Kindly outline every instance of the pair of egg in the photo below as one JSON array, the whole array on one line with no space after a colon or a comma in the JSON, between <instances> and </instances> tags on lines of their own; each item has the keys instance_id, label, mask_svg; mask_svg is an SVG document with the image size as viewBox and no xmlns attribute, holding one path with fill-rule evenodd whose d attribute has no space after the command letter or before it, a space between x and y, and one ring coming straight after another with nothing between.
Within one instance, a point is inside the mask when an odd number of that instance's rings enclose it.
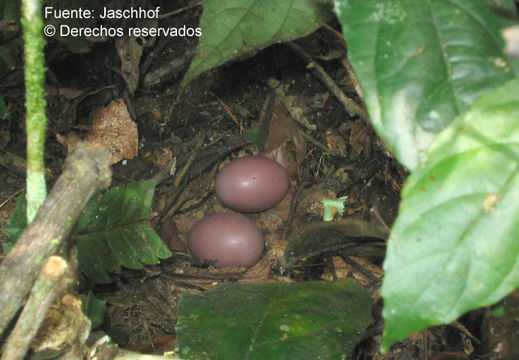
<instances>
[{"instance_id":1,"label":"pair of egg","mask_svg":"<svg viewBox=\"0 0 519 360\"><path fill-rule=\"evenodd\" d=\"M193 257L202 262L210 262L216 267L237 266L250 267L258 261L263 251L264 241L261 231L252 220L243 214L230 212L209 215L196 223L191 230L188 237L188 247ZM289 185L289 178L284 168L276 162L268 158L260 156L247 156L235 160L224 167L217 176L215 182L215 193L220 202L225 206L236 211L248 213L260 212L273 207L281 201L288 191Z\"/></svg>"}]
</instances>

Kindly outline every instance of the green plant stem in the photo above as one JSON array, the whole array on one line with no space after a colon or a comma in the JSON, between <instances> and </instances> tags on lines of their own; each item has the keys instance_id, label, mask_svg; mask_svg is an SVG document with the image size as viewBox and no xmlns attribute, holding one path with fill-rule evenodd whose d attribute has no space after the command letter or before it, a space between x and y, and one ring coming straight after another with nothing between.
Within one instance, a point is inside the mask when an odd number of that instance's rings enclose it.
<instances>
[{"instance_id":1,"label":"green plant stem","mask_svg":"<svg viewBox=\"0 0 519 360\"><path fill-rule=\"evenodd\" d=\"M45 112L46 104L43 87L45 79L44 52L45 41L42 35L43 23L41 16L42 0L23 0L22 4L25 51L25 75L26 97L26 121L27 143L27 212L28 224L33 220L40 206L45 199L47 192L46 188L44 156L45 136L47 125L47 120Z\"/></svg>"}]
</instances>

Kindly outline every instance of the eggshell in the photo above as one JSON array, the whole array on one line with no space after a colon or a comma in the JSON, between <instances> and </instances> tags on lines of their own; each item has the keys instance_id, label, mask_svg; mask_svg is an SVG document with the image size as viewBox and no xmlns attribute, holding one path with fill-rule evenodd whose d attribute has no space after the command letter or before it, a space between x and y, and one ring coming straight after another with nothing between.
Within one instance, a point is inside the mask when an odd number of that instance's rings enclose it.
<instances>
[{"instance_id":1,"label":"eggshell","mask_svg":"<svg viewBox=\"0 0 519 360\"><path fill-rule=\"evenodd\" d=\"M191 230L188 236L188 247L193 257L202 262L211 262L216 267L220 268L228 266L238 266L249 267L253 265L258 261L262 254L264 246L264 241L263 236L260 230L253 221L244 215L237 213L216 213L208 216L197 222Z\"/></svg>"},{"instance_id":2,"label":"eggshell","mask_svg":"<svg viewBox=\"0 0 519 360\"><path fill-rule=\"evenodd\" d=\"M268 158L260 156L246 156L235 160L224 167L219 173L215 181L215 188L216 196L223 205L237 211L249 213L263 211L273 207L281 201L286 194L289 187L289 179L286 171L280 164Z\"/></svg>"}]
</instances>

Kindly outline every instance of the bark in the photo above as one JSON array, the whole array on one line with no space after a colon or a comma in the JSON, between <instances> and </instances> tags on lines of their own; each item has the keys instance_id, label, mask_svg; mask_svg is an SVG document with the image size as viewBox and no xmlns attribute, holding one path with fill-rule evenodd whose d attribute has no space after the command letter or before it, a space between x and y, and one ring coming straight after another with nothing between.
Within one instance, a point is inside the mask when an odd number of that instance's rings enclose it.
<instances>
[{"instance_id":1,"label":"bark","mask_svg":"<svg viewBox=\"0 0 519 360\"><path fill-rule=\"evenodd\" d=\"M44 263L61 248L71 231L81 211L94 193L108 187L111 179L111 171L109 165L110 156L108 150L81 142L67 158L64 171L56 182L51 192L41 207L35 219L23 232L0 266L0 321L0 334L2 334L16 314L32 287L36 279L40 274Z\"/></svg>"},{"instance_id":2,"label":"bark","mask_svg":"<svg viewBox=\"0 0 519 360\"><path fill-rule=\"evenodd\" d=\"M31 291L31 294L18 320L14 329L10 334L3 349L1 360L19 360L23 359L28 350L31 343L42 323L49 308L60 290L60 282L69 267L65 259L58 256L51 256L43 268L42 273L35 283Z\"/></svg>"}]
</instances>

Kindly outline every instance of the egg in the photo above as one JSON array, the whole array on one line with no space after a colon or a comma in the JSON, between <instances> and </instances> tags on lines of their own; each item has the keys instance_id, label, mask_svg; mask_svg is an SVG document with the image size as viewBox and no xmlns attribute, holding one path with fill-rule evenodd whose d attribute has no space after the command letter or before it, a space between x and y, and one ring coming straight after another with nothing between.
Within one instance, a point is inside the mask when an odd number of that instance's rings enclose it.
<instances>
[{"instance_id":1,"label":"egg","mask_svg":"<svg viewBox=\"0 0 519 360\"><path fill-rule=\"evenodd\" d=\"M273 207L281 201L286 194L289 188L289 180L288 175L284 168L276 162L268 158L260 156L246 156L235 160L226 165L218 174L215 181L215 188L216 196L223 205L231 209L242 212L250 213L263 211Z\"/></svg>"},{"instance_id":2,"label":"egg","mask_svg":"<svg viewBox=\"0 0 519 360\"><path fill-rule=\"evenodd\" d=\"M207 262L212 263L215 267L220 268L228 266L238 266L249 267L253 265L258 261L262 254L264 246L264 240L261 231L252 220L243 214L235 213L218 213L207 216L196 223L192 228L188 236L188 245L191 255L200 262Z\"/></svg>"}]
</instances>

